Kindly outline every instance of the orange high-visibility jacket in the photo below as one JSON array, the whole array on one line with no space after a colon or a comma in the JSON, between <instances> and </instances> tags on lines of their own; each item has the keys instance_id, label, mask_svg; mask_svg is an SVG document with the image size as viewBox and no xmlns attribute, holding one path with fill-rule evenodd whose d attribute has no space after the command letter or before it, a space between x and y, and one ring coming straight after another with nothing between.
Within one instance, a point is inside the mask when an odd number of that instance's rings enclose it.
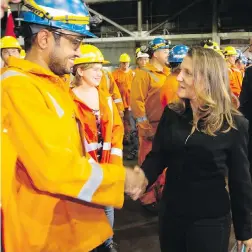
<instances>
[{"instance_id":1,"label":"orange high-visibility jacket","mask_svg":"<svg viewBox=\"0 0 252 252\"><path fill-rule=\"evenodd\" d=\"M241 91L242 83L243 79L241 71L234 65L232 65L228 63L229 78L230 82L230 87L232 92L238 97L239 97Z\"/></svg>"},{"instance_id":2,"label":"orange high-visibility jacket","mask_svg":"<svg viewBox=\"0 0 252 252\"><path fill-rule=\"evenodd\" d=\"M105 70L103 70L103 75L101 81L98 88L104 91L109 92L113 100L116 105L119 112L123 112L124 111L124 107L122 98L120 92L116 83L111 73Z\"/></svg>"},{"instance_id":3,"label":"orange high-visibility jacket","mask_svg":"<svg viewBox=\"0 0 252 252\"><path fill-rule=\"evenodd\" d=\"M2 107L8 112L4 122L3 128L8 135L18 155L17 164L14 177L7 177L11 182L7 188L2 188L3 192L2 197L6 196L5 190L10 191L8 198L3 198L4 232L4 241L5 251L26 252L63 252L90 251L102 243L113 234L111 228L102 206L113 206L117 208L123 207L125 172L123 167L110 164L89 163L87 158L82 155L81 140L75 117L75 105L69 94L69 89L60 77L32 62L11 57L9 61L11 67L2 76ZM2 170L4 174L8 173L8 166L3 166Z\"/></svg>"},{"instance_id":4,"label":"orange high-visibility jacket","mask_svg":"<svg viewBox=\"0 0 252 252\"><path fill-rule=\"evenodd\" d=\"M177 75L179 75L175 73L171 73L167 78L164 84L161 89L160 94L160 100L163 107L164 109L169 103L173 103L179 100L178 95L177 97L177 92L179 84L177 80Z\"/></svg>"},{"instance_id":5,"label":"orange high-visibility jacket","mask_svg":"<svg viewBox=\"0 0 252 252\"><path fill-rule=\"evenodd\" d=\"M124 131L123 124L116 106L111 97L108 93L98 89L99 95L100 116L101 124L101 130L103 141L103 145L101 157L101 163L109 163L113 164L122 165L122 159L123 139ZM83 102L71 91L71 94L78 108L80 120L83 126L84 135L85 141L85 148L91 157L90 162L98 162L97 151L98 147L98 140L96 120L95 116L90 108Z\"/></svg>"},{"instance_id":6,"label":"orange high-visibility jacket","mask_svg":"<svg viewBox=\"0 0 252 252\"><path fill-rule=\"evenodd\" d=\"M163 71L158 71L155 67L148 63L145 67L137 71L136 75L133 80L131 92L131 106L132 112L137 121L140 136L153 136L154 134L151 124L157 124L161 117L163 110L160 101L160 90L164 83L170 71L166 66Z\"/></svg>"},{"instance_id":7,"label":"orange high-visibility jacket","mask_svg":"<svg viewBox=\"0 0 252 252\"><path fill-rule=\"evenodd\" d=\"M129 108L130 104L130 96L132 81L134 77L135 74L130 68L128 72L123 72L122 70L118 69L116 69L112 74L113 77L119 89L123 102L124 108L127 109Z\"/></svg>"}]
</instances>

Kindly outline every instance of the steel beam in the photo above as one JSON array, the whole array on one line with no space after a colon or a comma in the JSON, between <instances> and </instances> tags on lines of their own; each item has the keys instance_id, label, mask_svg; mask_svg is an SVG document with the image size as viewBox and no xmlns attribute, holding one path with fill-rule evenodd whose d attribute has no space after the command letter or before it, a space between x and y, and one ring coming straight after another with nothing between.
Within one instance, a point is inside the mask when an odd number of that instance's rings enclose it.
<instances>
[{"instance_id":1,"label":"steel beam","mask_svg":"<svg viewBox=\"0 0 252 252\"><path fill-rule=\"evenodd\" d=\"M227 33L218 33L219 37L222 39L250 39L252 36L252 32L229 32Z\"/></svg>"},{"instance_id":2,"label":"steel beam","mask_svg":"<svg viewBox=\"0 0 252 252\"><path fill-rule=\"evenodd\" d=\"M164 35L148 36L140 37L142 36L130 37L119 37L99 38L95 38L85 39L84 41L88 43L99 43L122 42L137 41L135 42L148 41L152 40L156 37L161 37L165 39L174 40L183 40L192 39L190 40L197 39L205 39L212 38L212 33L206 33L204 34L184 34L168 35ZM230 33L217 33L218 37L221 39L248 39L252 37L252 32L232 32Z\"/></svg>"},{"instance_id":3,"label":"steel beam","mask_svg":"<svg viewBox=\"0 0 252 252\"><path fill-rule=\"evenodd\" d=\"M128 30L122 26L108 18L101 14L89 7L88 8L89 12L95 15L97 15L101 17L102 19L111 24L120 30L123 31L133 37L136 35L132 32Z\"/></svg>"},{"instance_id":4,"label":"steel beam","mask_svg":"<svg viewBox=\"0 0 252 252\"><path fill-rule=\"evenodd\" d=\"M212 17L212 40L216 42L220 45L220 37L218 35L218 7L217 0L213 0Z\"/></svg>"},{"instance_id":5,"label":"steel beam","mask_svg":"<svg viewBox=\"0 0 252 252\"><path fill-rule=\"evenodd\" d=\"M156 26L152 29L146 33L147 36L151 34L154 31L161 27L166 23L174 19L181 14L187 10L191 7L195 5L197 3L203 0L196 0L194 1L176 13L169 18L167 19L163 22Z\"/></svg>"},{"instance_id":6,"label":"steel beam","mask_svg":"<svg viewBox=\"0 0 252 252\"><path fill-rule=\"evenodd\" d=\"M138 18L138 34L140 37L142 30L142 0L138 0L137 8Z\"/></svg>"},{"instance_id":7,"label":"steel beam","mask_svg":"<svg viewBox=\"0 0 252 252\"><path fill-rule=\"evenodd\" d=\"M140 41L150 41L159 36L165 39L174 40L180 40L185 39L183 40L190 39L202 39L211 38L212 34L210 33L206 33L208 34L188 34L170 35L164 35L148 36L140 37L142 36L130 37L120 37L102 38L95 38L85 39L84 41L88 43L104 43L115 42L119 42Z\"/></svg>"}]
</instances>

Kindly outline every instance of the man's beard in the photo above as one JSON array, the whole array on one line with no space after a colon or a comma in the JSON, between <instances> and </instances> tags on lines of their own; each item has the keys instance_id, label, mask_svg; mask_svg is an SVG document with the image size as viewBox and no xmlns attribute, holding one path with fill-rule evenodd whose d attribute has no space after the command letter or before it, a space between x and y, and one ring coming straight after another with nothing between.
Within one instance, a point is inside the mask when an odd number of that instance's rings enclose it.
<instances>
[{"instance_id":1,"label":"man's beard","mask_svg":"<svg viewBox=\"0 0 252 252\"><path fill-rule=\"evenodd\" d=\"M69 74L70 72L70 68L68 71L66 65L66 61L61 59L58 57L57 57L55 53L52 53L50 56L49 62L48 66L53 73L59 76L64 76L62 75Z\"/></svg>"}]
</instances>

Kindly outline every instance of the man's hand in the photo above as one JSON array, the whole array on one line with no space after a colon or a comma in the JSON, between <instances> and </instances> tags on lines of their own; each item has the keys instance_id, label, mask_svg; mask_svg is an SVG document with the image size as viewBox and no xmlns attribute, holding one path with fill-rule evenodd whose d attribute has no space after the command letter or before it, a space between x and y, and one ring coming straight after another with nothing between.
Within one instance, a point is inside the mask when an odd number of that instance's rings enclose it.
<instances>
[{"instance_id":1,"label":"man's hand","mask_svg":"<svg viewBox=\"0 0 252 252\"><path fill-rule=\"evenodd\" d=\"M242 249L242 247L244 244L246 249L245 252L252 252L252 237L251 239L244 241L237 241L237 246L238 244L237 251L238 252L243 252Z\"/></svg>"},{"instance_id":2,"label":"man's hand","mask_svg":"<svg viewBox=\"0 0 252 252\"><path fill-rule=\"evenodd\" d=\"M142 169L137 166L133 169L129 168L126 168L126 174L125 187L125 191L133 200L137 200L146 190L147 184L148 186L148 181L146 178L144 173Z\"/></svg>"},{"instance_id":3,"label":"man's hand","mask_svg":"<svg viewBox=\"0 0 252 252\"><path fill-rule=\"evenodd\" d=\"M119 114L122 119L123 119L124 116L124 112L123 111L119 111Z\"/></svg>"}]
</instances>

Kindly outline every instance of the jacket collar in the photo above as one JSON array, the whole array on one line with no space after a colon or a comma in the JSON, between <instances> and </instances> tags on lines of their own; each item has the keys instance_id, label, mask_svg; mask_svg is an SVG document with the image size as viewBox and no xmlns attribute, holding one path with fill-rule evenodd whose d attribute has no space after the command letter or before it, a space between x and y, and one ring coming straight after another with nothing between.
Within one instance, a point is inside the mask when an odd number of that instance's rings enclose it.
<instances>
[{"instance_id":1,"label":"jacket collar","mask_svg":"<svg viewBox=\"0 0 252 252\"><path fill-rule=\"evenodd\" d=\"M168 75L170 74L170 70L169 68L165 66L163 69L163 71L160 71L155 67L151 64L149 63L147 63L145 67L143 67L153 72L162 73L166 74L164 75Z\"/></svg>"},{"instance_id":2,"label":"jacket collar","mask_svg":"<svg viewBox=\"0 0 252 252\"><path fill-rule=\"evenodd\" d=\"M9 65L9 67L12 67L20 70L23 72L30 73L38 76L42 76L51 79L51 80L64 88L69 88L68 82L67 84L67 79L66 75L62 76L55 75L52 71L44 68L37 64L27 60L21 59L16 58L11 56L8 61Z\"/></svg>"}]
</instances>

